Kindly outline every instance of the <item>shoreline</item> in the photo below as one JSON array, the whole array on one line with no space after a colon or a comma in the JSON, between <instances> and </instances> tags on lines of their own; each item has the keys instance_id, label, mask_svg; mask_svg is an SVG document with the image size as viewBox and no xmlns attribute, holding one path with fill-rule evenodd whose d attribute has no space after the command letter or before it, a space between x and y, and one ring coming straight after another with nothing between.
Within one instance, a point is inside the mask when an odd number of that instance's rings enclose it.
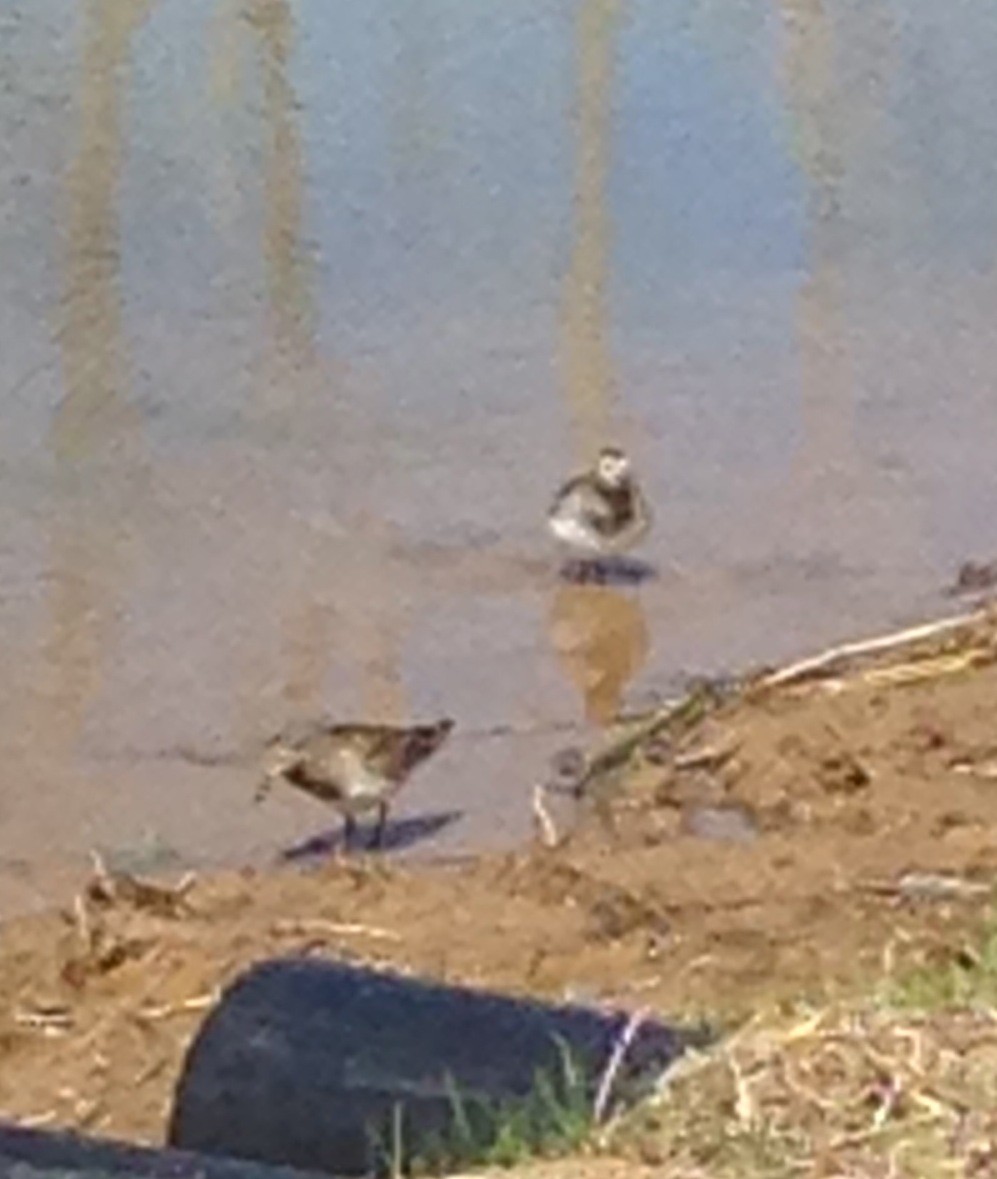
<instances>
[{"instance_id":1,"label":"shoreline","mask_svg":"<svg viewBox=\"0 0 997 1179\"><path fill-rule=\"evenodd\" d=\"M76 904L4 922L5 948L0 970L0 1115L23 1124L61 1127L156 1144L186 1045L224 986L254 961L289 954L323 955L516 994L648 1008L670 1019L706 1019L728 1028L789 1004L833 1002L864 984L953 951L976 936L987 914L997 869L997 792L989 787L991 704L997 685L997 618L989 608L912 642L875 641L792 673L756 673L723 695L686 697L686 706L662 710L589 753L584 820L557 846L481 855L433 868L363 857L332 861L308 873L231 870L196 878L174 896L164 881L82 880Z\"/></svg>"}]
</instances>

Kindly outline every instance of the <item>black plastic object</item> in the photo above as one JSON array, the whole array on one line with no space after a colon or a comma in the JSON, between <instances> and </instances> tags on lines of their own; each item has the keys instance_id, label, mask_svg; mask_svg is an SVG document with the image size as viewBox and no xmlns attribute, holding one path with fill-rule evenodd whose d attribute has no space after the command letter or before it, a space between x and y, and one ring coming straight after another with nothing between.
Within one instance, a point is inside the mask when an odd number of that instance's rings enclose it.
<instances>
[{"instance_id":1,"label":"black plastic object","mask_svg":"<svg viewBox=\"0 0 997 1179\"><path fill-rule=\"evenodd\" d=\"M54 1133L0 1125L0 1175L26 1179L320 1179L317 1175L285 1167L276 1167L239 1160L212 1158L175 1150L154 1150L103 1139L90 1139L67 1133Z\"/></svg>"},{"instance_id":2,"label":"black plastic object","mask_svg":"<svg viewBox=\"0 0 997 1179\"><path fill-rule=\"evenodd\" d=\"M168 1139L173 1146L355 1176L386 1173L390 1159L397 1166L425 1156L454 1130L455 1104L506 1109L536 1092L539 1077L555 1078L568 1067L581 1079L585 1100L594 1100L610 1059L631 1019L626 1013L609 1013L576 1006L556 1007L332 963L293 959L272 961L253 968L230 987L191 1045L178 1086ZM690 1038L655 1021L637 1024L612 1086L616 1097L632 1097L657 1080Z\"/></svg>"}]
</instances>

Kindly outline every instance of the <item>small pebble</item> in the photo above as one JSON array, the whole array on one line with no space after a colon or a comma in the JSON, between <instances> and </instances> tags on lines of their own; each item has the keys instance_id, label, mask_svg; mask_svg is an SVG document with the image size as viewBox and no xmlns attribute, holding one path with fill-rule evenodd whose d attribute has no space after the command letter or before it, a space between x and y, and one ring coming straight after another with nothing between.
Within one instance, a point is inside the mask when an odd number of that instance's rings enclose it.
<instances>
[{"instance_id":1,"label":"small pebble","mask_svg":"<svg viewBox=\"0 0 997 1179\"><path fill-rule=\"evenodd\" d=\"M684 811L682 822L682 832L700 838L726 842L750 842L757 838L759 833L756 821L746 808L739 806L696 806Z\"/></svg>"}]
</instances>

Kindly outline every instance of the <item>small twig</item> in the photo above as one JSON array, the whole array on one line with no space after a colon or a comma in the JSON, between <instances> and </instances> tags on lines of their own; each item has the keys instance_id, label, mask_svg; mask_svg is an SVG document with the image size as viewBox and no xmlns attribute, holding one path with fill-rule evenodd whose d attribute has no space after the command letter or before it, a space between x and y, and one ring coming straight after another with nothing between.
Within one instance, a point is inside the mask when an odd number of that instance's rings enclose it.
<instances>
[{"instance_id":1,"label":"small twig","mask_svg":"<svg viewBox=\"0 0 997 1179\"><path fill-rule=\"evenodd\" d=\"M927 872L907 872L896 881L870 881L858 883L857 887L862 891L877 895L902 898L910 900L941 900L964 899L988 895L993 891L993 884L969 880L958 876Z\"/></svg>"},{"instance_id":2,"label":"small twig","mask_svg":"<svg viewBox=\"0 0 997 1179\"><path fill-rule=\"evenodd\" d=\"M984 762L960 761L952 763L949 768L955 773L969 775L986 780L997 779L997 761L992 759Z\"/></svg>"},{"instance_id":3,"label":"small twig","mask_svg":"<svg viewBox=\"0 0 997 1179\"><path fill-rule=\"evenodd\" d=\"M270 931L277 936L293 936L313 934L326 935L330 937L351 936L365 936L373 938L398 942L402 940L400 935L394 931L378 927L356 923L338 923L321 919L305 919L280 920L273 923Z\"/></svg>"},{"instance_id":4,"label":"small twig","mask_svg":"<svg viewBox=\"0 0 997 1179\"><path fill-rule=\"evenodd\" d=\"M50 1109L40 1114L26 1116L17 1118L17 1124L21 1127L27 1129L41 1128L49 1125L57 1119L57 1111L54 1109Z\"/></svg>"},{"instance_id":5,"label":"small twig","mask_svg":"<svg viewBox=\"0 0 997 1179\"><path fill-rule=\"evenodd\" d=\"M634 981L626 988L625 993L634 994L651 990L660 985L663 977L659 974L648 978Z\"/></svg>"},{"instance_id":6,"label":"small twig","mask_svg":"<svg viewBox=\"0 0 997 1179\"><path fill-rule=\"evenodd\" d=\"M922 1091L915 1091L910 1094L910 1100L924 1110L927 1116L940 1120L952 1114L952 1107Z\"/></svg>"},{"instance_id":7,"label":"small twig","mask_svg":"<svg viewBox=\"0 0 997 1179\"><path fill-rule=\"evenodd\" d=\"M902 1083L898 1077L892 1075L889 1081L873 1115L870 1130L875 1133L882 1129L897 1109L903 1090Z\"/></svg>"},{"instance_id":8,"label":"small twig","mask_svg":"<svg viewBox=\"0 0 997 1179\"><path fill-rule=\"evenodd\" d=\"M675 757L672 763L675 769L682 770L705 768L715 769L723 765L735 755L739 747L739 742L733 742L720 746L707 746Z\"/></svg>"},{"instance_id":9,"label":"small twig","mask_svg":"<svg viewBox=\"0 0 997 1179\"><path fill-rule=\"evenodd\" d=\"M186 1014L204 1010L212 1006L218 1001L221 992L216 988L209 992L189 998L178 1003L149 1006L144 1006L134 1013L134 1018L142 1022L152 1022L167 1019L177 1015Z\"/></svg>"},{"instance_id":10,"label":"small twig","mask_svg":"<svg viewBox=\"0 0 997 1179\"><path fill-rule=\"evenodd\" d=\"M138 1073L134 1077L132 1081L132 1088L139 1088L161 1074L165 1070L169 1064L168 1058L164 1057L160 1057L155 1059Z\"/></svg>"},{"instance_id":11,"label":"small twig","mask_svg":"<svg viewBox=\"0 0 997 1179\"><path fill-rule=\"evenodd\" d=\"M404 1127L403 1123L404 1113L402 1104L397 1101L393 1103L392 1112L391 1173L391 1179L403 1179L404 1169Z\"/></svg>"},{"instance_id":12,"label":"small twig","mask_svg":"<svg viewBox=\"0 0 997 1179\"><path fill-rule=\"evenodd\" d=\"M30 1009L16 1011L14 1018L15 1022L18 1026L42 1031L49 1035L63 1033L73 1027L74 1021L72 1013L69 1008L59 1005L41 1005Z\"/></svg>"},{"instance_id":13,"label":"small twig","mask_svg":"<svg viewBox=\"0 0 997 1179\"><path fill-rule=\"evenodd\" d=\"M616 1078L637 1032L648 1015L648 1008L642 1008L632 1014L614 1043L613 1049L600 1079L593 1105L593 1120L597 1125L603 1122Z\"/></svg>"},{"instance_id":14,"label":"small twig","mask_svg":"<svg viewBox=\"0 0 997 1179\"><path fill-rule=\"evenodd\" d=\"M534 787L532 805L533 813L538 829L542 844L548 848L556 848L560 838L552 818L546 805L545 797L546 793L545 788L541 783Z\"/></svg>"},{"instance_id":15,"label":"small twig","mask_svg":"<svg viewBox=\"0 0 997 1179\"><path fill-rule=\"evenodd\" d=\"M98 1099L82 1100L74 1110L74 1118L78 1128L87 1129L93 1126L96 1121L105 1115L107 1111L104 1103Z\"/></svg>"},{"instance_id":16,"label":"small twig","mask_svg":"<svg viewBox=\"0 0 997 1179\"><path fill-rule=\"evenodd\" d=\"M826 1011L816 1011L805 1017L802 1021L786 1031L783 1036L783 1043L791 1043L812 1037L817 1031L826 1016Z\"/></svg>"},{"instance_id":17,"label":"small twig","mask_svg":"<svg viewBox=\"0 0 997 1179\"><path fill-rule=\"evenodd\" d=\"M95 940L95 934L84 894L79 893L74 897L73 910L78 938L85 953L89 953L93 951Z\"/></svg>"},{"instance_id":18,"label":"small twig","mask_svg":"<svg viewBox=\"0 0 997 1179\"><path fill-rule=\"evenodd\" d=\"M736 1092L735 1113L742 1129L749 1130L754 1126L757 1118L757 1112L756 1103L751 1093L749 1084L733 1052L728 1050L726 1054L727 1063L733 1078Z\"/></svg>"},{"instance_id":19,"label":"small twig","mask_svg":"<svg viewBox=\"0 0 997 1179\"><path fill-rule=\"evenodd\" d=\"M95 881L106 886L110 892L113 887L113 878L112 874L109 870L103 857L99 851L92 849L90 855Z\"/></svg>"}]
</instances>

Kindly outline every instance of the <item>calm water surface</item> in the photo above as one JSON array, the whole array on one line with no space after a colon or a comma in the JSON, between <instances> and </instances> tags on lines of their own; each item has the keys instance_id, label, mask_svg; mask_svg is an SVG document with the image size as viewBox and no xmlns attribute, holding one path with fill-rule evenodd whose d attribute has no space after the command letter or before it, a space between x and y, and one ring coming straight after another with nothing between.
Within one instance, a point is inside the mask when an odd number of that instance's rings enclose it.
<instances>
[{"instance_id":1,"label":"calm water surface","mask_svg":"<svg viewBox=\"0 0 997 1179\"><path fill-rule=\"evenodd\" d=\"M327 825L322 809L289 793L262 809L251 806L253 745L288 718L319 714L394 719L453 712L462 731L410 786L398 817L440 816L435 851L511 844L529 830L529 793L553 754L620 709L671 689L680 675L773 660L935 610L956 562L995 551L997 324L997 10L980 0L426 0L8 0L0 17L0 473L0 636L6 660L0 696L0 912L42 903L70 879L91 846L163 863L260 862ZM562 586L541 523L552 487L606 438L630 447L658 512L646 553L660 576L636 589Z\"/></svg>"}]
</instances>

